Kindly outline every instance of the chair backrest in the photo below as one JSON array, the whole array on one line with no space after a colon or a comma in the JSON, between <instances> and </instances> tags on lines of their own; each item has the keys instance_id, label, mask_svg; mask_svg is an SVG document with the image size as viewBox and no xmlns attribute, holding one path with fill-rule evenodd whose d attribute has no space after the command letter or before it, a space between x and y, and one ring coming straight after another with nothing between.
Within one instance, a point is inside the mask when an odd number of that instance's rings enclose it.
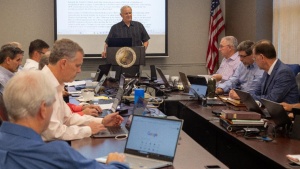
<instances>
[{"instance_id":1,"label":"chair backrest","mask_svg":"<svg viewBox=\"0 0 300 169\"><path fill-rule=\"evenodd\" d=\"M8 118L5 108L2 95L0 93L0 121L8 121Z\"/></svg>"},{"instance_id":2,"label":"chair backrest","mask_svg":"<svg viewBox=\"0 0 300 169\"><path fill-rule=\"evenodd\" d=\"M300 100L300 71L296 76L296 81L298 88L299 98Z\"/></svg>"},{"instance_id":3,"label":"chair backrest","mask_svg":"<svg viewBox=\"0 0 300 169\"><path fill-rule=\"evenodd\" d=\"M293 72L295 76L300 72L300 65L298 64L288 64L287 64L289 68L290 66L290 68Z\"/></svg>"}]
</instances>

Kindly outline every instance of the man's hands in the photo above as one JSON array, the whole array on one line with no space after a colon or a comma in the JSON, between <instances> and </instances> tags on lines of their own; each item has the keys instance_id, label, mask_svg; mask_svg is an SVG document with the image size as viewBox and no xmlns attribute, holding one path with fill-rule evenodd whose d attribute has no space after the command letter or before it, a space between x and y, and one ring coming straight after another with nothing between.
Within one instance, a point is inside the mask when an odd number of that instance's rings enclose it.
<instances>
[{"instance_id":1,"label":"man's hands","mask_svg":"<svg viewBox=\"0 0 300 169\"><path fill-rule=\"evenodd\" d=\"M87 105L82 107L82 111L85 115L89 115L97 117L99 116L99 112L102 112L101 108L99 106L93 105Z\"/></svg>"},{"instance_id":2,"label":"man's hands","mask_svg":"<svg viewBox=\"0 0 300 169\"><path fill-rule=\"evenodd\" d=\"M230 98L238 100L239 98L240 100L240 98L234 90L230 90L229 95Z\"/></svg>"},{"instance_id":3,"label":"man's hands","mask_svg":"<svg viewBox=\"0 0 300 169\"><path fill-rule=\"evenodd\" d=\"M284 102L280 103L286 111L292 111L293 105L291 104L285 103L287 102Z\"/></svg>"},{"instance_id":4,"label":"man's hands","mask_svg":"<svg viewBox=\"0 0 300 169\"><path fill-rule=\"evenodd\" d=\"M106 129L104 125L96 122L91 121L88 125L91 129L92 133L92 134L96 134L102 131L105 131Z\"/></svg>"},{"instance_id":5,"label":"man's hands","mask_svg":"<svg viewBox=\"0 0 300 169\"><path fill-rule=\"evenodd\" d=\"M108 115L103 118L102 123L105 126L119 126L123 121L124 120L123 117L120 116L118 112L114 112L116 113L112 113Z\"/></svg>"},{"instance_id":6,"label":"man's hands","mask_svg":"<svg viewBox=\"0 0 300 169\"><path fill-rule=\"evenodd\" d=\"M107 158L106 164L110 164L109 163L114 161L119 162L125 162L125 155L120 153L115 153L117 152L113 153L109 153L108 157Z\"/></svg>"}]
</instances>

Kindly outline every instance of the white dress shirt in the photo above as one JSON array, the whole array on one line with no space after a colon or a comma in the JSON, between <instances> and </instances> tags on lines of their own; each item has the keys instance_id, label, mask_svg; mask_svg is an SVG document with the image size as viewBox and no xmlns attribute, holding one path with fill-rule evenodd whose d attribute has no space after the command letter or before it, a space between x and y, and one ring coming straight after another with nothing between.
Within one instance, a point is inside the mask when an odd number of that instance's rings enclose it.
<instances>
[{"instance_id":1,"label":"white dress shirt","mask_svg":"<svg viewBox=\"0 0 300 169\"><path fill-rule=\"evenodd\" d=\"M21 69L24 70L32 70L30 69L34 70L38 70L39 68L39 63L37 61L30 59L26 59L26 63L25 63L23 68Z\"/></svg>"},{"instance_id":2,"label":"white dress shirt","mask_svg":"<svg viewBox=\"0 0 300 169\"><path fill-rule=\"evenodd\" d=\"M98 123L102 123L102 118L96 118L89 115L85 115L81 116L76 113L72 113L70 109L63 99L62 92L64 89L64 84L60 84L49 68L46 65L42 70L45 74L50 80L52 85L56 90L56 94L55 96L56 100L53 105L53 111L50 122L48 128L42 134L43 140L48 141L57 139L64 140L68 140L81 139L85 137L90 137L92 133L91 128L87 126L89 122L94 121Z\"/></svg>"}]
</instances>

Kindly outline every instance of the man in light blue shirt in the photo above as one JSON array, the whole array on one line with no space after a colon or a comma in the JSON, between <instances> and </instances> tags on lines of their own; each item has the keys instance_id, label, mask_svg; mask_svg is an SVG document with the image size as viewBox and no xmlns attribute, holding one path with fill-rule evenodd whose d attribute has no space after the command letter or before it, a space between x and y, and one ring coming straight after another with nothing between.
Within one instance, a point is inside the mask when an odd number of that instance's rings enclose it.
<instances>
[{"instance_id":1,"label":"man in light blue shirt","mask_svg":"<svg viewBox=\"0 0 300 169\"><path fill-rule=\"evenodd\" d=\"M255 43L254 42L247 40L240 43L237 48L241 62L233 75L229 79L229 80L219 84L216 90L216 93L219 94L228 93L229 91L229 96L234 99L239 99L238 95L236 94L234 90L230 89L236 88L240 89L244 91L249 92L255 89L255 88L260 82L264 71L260 69L254 61L253 59L252 50L251 46Z\"/></svg>"},{"instance_id":2,"label":"man in light blue shirt","mask_svg":"<svg viewBox=\"0 0 300 169\"><path fill-rule=\"evenodd\" d=\"M0 130L0 168L10 168L8 169L25 168L35 169L39 168L52 169L56 168L69 169L98 168L105 169L128 169L128 166L123 163L125 159L124 155L117 153L110 153L107 160L107 164L101 164L94 160L83 157L80 153L73 149L64 141L54 141L47 143L43 141L40 135L43 131L47 129L52 114L53 104L55 101L55 88L51 87L49 78L45 76L43 72L36 70L25 70L20 72L19 72L7 83L3 94L3 98L7 112L11 121L9 122L4 121L1 125Z\"/></svg>"},{"instance_id":3,"label":"man in light blue shirt","mask_svg":"<svg viewBox=\"0 0 300 169\"><path fill-rule=\"evenodd\" d=\"M14 73L18 71L18 69L22 62L23 54L24 52L19 48L8 44L1 46L0 55L0 95L2 95L4 88L4 87L9 79L14 75Z\"/></svg>"}]
</instances>

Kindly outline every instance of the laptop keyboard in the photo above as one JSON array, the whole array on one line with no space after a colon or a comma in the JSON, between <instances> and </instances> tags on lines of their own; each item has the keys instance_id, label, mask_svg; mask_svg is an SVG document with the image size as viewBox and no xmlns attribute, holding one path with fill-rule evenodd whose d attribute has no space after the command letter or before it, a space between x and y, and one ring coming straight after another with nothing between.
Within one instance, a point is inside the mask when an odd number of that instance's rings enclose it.
<instances>
[{"instance_id":1,"label":"laptop keyboard","mask_svg":"<svg viewBox=\"0 0 300 169\"><path fill-rule=\"evenodd\" d=\"M109 104L113 103L113 100L111 99L99 99L98 104Z\"/></svg>"},{"instance_id":2,"label":"laptop keyboard","mask_svg":"<svg viewBox=\"0 0 300 169\"><path fill-rule=\"evenodd\" d=\"M172 164L167 162L157 160L144 157L135 156L127 154L125 154L126 158L126 162L127 162L130 168L156 168L165 166L170 165Z\"/></svg>"},{"instance_id":3,"label":"laptop keyboard","mask_svg":"<svg viewBox=\"0 0 300 169\"><path fill-rule=\"evenodd\" d=\"M123 127L117 126L119 127L113 126L115 127L106 127L108 131L112 134L116 134L116 135L120 134L124 134L124 132L122 128Z\"/></svg>"}]
</instances>

